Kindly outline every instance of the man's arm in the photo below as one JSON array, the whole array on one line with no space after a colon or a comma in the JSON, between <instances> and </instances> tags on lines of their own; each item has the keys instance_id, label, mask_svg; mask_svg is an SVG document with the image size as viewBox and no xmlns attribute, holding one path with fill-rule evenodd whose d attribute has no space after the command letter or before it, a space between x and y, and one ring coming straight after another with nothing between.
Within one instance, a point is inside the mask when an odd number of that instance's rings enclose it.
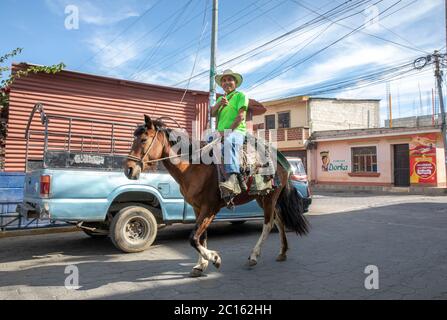
<instances>
[{"instance_id":1,"label":"man's arm","mask_svg":"<svg viewBox=\"0 0 447 320\"><path fill-rule=\"evenodd\" d=\"M245 120L246 110L243 108L241 108L238 113L238 114L233 122L231 126L231 130L235 130L239 125L241 122Z\"/></svg>"}]
</instances>

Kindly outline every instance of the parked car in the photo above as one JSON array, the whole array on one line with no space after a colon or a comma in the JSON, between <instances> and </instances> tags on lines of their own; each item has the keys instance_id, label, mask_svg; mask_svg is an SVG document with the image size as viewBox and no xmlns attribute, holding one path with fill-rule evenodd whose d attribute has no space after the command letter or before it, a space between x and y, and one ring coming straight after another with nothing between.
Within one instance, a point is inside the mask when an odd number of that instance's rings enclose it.
<instances>
[{"instance_id":1,"label":"parked car","mask_svg":"<svg viewBox=\"0 0 447 320\"><path fill-rule=\"evenodd\" d=\"M288 160L292 167L292 174L290 178L299 195L303 201L305 213L306 211L307 213L312 202L312 199L310 187L307 174L302 159L295 157L287 157L287 161Z\"/></svg>"}]
</instances>

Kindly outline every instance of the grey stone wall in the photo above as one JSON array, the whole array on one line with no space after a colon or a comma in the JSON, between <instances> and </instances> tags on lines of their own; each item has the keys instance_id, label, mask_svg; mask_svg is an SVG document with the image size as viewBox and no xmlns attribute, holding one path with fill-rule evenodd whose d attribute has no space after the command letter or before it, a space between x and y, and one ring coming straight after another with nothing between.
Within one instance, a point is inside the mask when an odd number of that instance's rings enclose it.
<instances>
[{"instance_id":1,"label":"grey stone wall","mask_svg":"<svg viewBox=\"0 0 447 320\"><path fill-rule=\"evenodd\" d=\"M424 116L418 116L401 118L393 119L393 127L397 128L398 127L415 127L413 128L419 127L432 126L433 124L432 115L426 115ZM435 116L435 125L441 124L441 116L439 116L441 115ZM385 127L389 127L390 125L390 120L385 120Z\"/></svg>"}]
</instances>

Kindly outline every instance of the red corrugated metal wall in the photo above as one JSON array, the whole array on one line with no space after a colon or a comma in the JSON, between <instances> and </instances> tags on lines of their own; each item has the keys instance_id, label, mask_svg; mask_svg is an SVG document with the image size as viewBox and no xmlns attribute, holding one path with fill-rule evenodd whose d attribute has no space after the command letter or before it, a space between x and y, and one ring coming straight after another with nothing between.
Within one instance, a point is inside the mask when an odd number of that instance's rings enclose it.
<instances>
[{"instance_id":1,"label":"red corrugated metal wall","mask_svg":"<svg viewBox=\"0 0 447 320\"><path fill-rule=\"evenodd\" d=\"M32 74L27 77L18 79L11 88L8 127L8 135L6 140L5 163L5 171L24 171L25 165L25 131L29 115L34 105L38 102L42 102L47 114L94 119L104 121L125 123L134 126L143 122L143 115L148 114L152 117L168 116L173 118L191 133L193 129L192 122L197 121L195 130L198 134L205 128L208 103L208 93L199 91L189 91L181 104L180 101L184 92L180 89L151 85L67 71L63 71L55 75L45 74ZM72 124L73 134L80 134L85 135L92 134L107 137L111 135L111 125L93 125L79 121ZM55 139L51 142L53 147L58 146L63 147L66 142L63 136L68 127L68 122L64 120L55 120L50 123L50 130L57 134L62 134L59 140ZM124 126L114 127L115 135L119 138L128 140L132 138L132 128ZM108 147L98 139L94 143L90 140L90 150L95 151L105 151ZM33 149L29 150L29 158L36 158L41 157L41 146L35 145ZM31 126L31 130L43 130L37 114ZM128 146L123 143L117 143L117 153L126 153ZM13 65L13 71L24 66L18 65ZM89 141L83 141L84 145L88 145ZM80 145L80 140L73 143Z\"/></svg>"}]
</instances>

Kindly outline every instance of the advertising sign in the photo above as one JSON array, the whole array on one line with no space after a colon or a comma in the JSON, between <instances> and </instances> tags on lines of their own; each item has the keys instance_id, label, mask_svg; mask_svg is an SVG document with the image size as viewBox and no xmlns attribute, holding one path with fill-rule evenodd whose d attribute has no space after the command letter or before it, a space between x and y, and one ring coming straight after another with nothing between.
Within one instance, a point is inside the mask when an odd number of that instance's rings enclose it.
<instances>
[{"instance_id":1,"label":"advertising sign","mask_svg":"<svg viewBox=\"0 0 447 320\"><path fill-rule=\"evenodd\" d=\"M410 144L410 180L411 184L437 184L437 177L436 173L437 169L436 164L436 133L428 134L414 136Z\"/></svg>"}]
</instances>

